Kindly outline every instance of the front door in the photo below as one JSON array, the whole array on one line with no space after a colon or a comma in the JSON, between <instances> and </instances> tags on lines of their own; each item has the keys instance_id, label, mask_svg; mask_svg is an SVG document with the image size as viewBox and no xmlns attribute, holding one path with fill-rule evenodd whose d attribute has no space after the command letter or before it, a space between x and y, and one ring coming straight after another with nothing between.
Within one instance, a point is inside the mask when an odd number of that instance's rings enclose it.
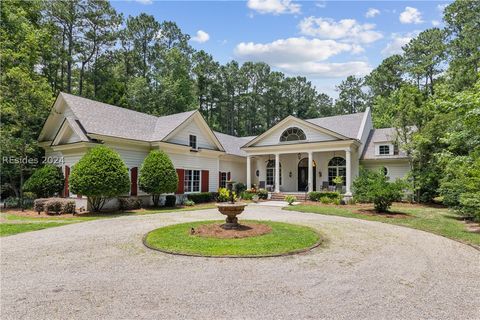
<instances>
[{"instance_id":1,"label":"front door","mask_svg":"<svg viewBox=\"0 0 480 320\"><path fill-rule=\"evenodd\" d=\"M308 185L308 167L298 167L298 191L301 192L305 191Z\"/></svg>"},{"instance_id":2,"label":"front door","mask_svg":"<svg viewBox=\"0 0 480 320\"><path fill-rule=\"evenodd\" d=\"M309 159L305 158L301 160L300 159L298 166L298 190L299 192L303 192L307 191L308 183L308 160ZM316 189L316 173L315 175L316 168L316 164L317 163L313 162L313 188L314 192Z\"/></svg>"}]
</instances>

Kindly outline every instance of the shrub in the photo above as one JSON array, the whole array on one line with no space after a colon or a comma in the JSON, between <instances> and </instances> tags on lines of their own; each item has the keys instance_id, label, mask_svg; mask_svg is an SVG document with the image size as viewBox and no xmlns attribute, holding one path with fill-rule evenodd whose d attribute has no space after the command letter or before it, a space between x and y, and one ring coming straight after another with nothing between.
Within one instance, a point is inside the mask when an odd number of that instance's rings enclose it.
<instances>
[{"instance_id":1,"label":"shrub","mask_svg":"<svg viewBox=\"0 0 480 320\"><path fill-rule=\"evenodd\" d=\"M165 152L158 150L152 150L145 159L140 169L139 186L141 190L152 195L152 199L154 206L158 206L160 195L162 194L175 192L177 190L178 182L178 177L173 164L169 157Z\"/></svg>"},{"instance_id":2,"label":"shrub","mask_svg":"<svg viewBox=\"0 0 480 320\"><path fill-rule=\"evenodd\" d=\"M46 198L41 198L34 200L34 204L33 207L35 211L39 214L45 210L45 203L50 199Z\"/></svg>"},{"instance_id":3,"label":"shrub","mask_svg":"<svg viewBox=\"0 0 480 320\"><path fill-rule=\"evenodd\" d=\"M388 182L388 178L381 170L375 171L370 171L362 168L359 175L353 183L353 189L356 199L360 201L373 202L377 212L387 212L393 202L401 199L403 193L402 191L405 185L403 181L399 180L392 182Z\"/></svg>"},{"instance_id":4,"label":"shrub","mask_svg":"<svg viewBox=\"0 0 480 320\"><path fill-rule=\"evenodd\" d=\"M333 202L333 198L332 200L331 198L326 196L323 196L319 198L319 201L323 204L329 204Z\"/></svg>"},{"instance_id":5,"label":"shrub","mask_svg":"<svg viewBox=\"0 0 480 320\"><path fill-rule=\"evenodd\" d=\"M298 200L297 199L296 196L292 195L289 195L285 196L284 200L288 202L289 206L290 205L294 204L292 203Z\"/></svg>"},{"instance_id":6,"label":"shrub","mask_svg":"<svg viewBox=\"0 0 480 320\"><path fill-rule=\"evenodd\" d=\"M217 201L220 202L226 202L230 201L229 190L225 188L219 188L218 190ZM237 199L236 193L233 191L232 190L233 194L234 200L235 202Z\"/></svg>"},{"instance_id":7,"label":"shrub","mask_svg":"<svg viewBox=\"0 0 480 320\"><path fill-rule=\"evenodd\" d=\"M64 177L62 172L60 168L52 165L45 165L44 167L37 169L23 185L23 190L33 192L38 197L43 198L52 197L57 193L61 192L64 186Z\"/></svg>"},{"instance_id":8,"label":"shrub","mask_svg":"<svg viewBox=\"0 0 480 320\"><path fill-rule=\"evenodd\" d=\"M174 195L167 195L165 199L165 206L168 207L175 207L176 203L176 196Z\"/></svg>"},{"instance_id":9,"label":"shrub","mask_svg":"<svg viewBox=\"0 0 480 320\"><path fill-rule=\"evenodd\" d=\"M142 201L140 198L132 197L120 197L119 199L118 197L119 205L119 209L122 210L131 210L140 209L142 206Z\"/></svg>"},{"instance_id":10,"label":"shrub","mask_svg":"<svg viewBox=\"0 0 480 320\"><path fill-rule=\"evenodd\" d=\"M22 207L21 204L21 198L17 197L9 197L5 200L5 204L7 208L17 208ZM23 204L23 208L29 208L33 206L33 202L35 197L30 193L24 193Z\"/></svg>"},{"instance_id":11,"label":"shrub","mask_svg":"<svg viewBox=\"0 0 480 320\"><path fill-rule=\"evenodd\" d=\"M210 192L203 192L201 193L197 193L189 194L188 193L187 198L195 203L206 203L214 201L215 197L215 194Z\"/></svg>"},{"instance_id":12,"label":"shrub","mask_svg":"<svg viewBox=\"0 0 480 320\"><path fill-rule=\"evenodd\" d=\"M321 201L319 200L323 197L325 197L332 200L335 199L340 198L340 194L337 192L326 192L328 191L322 192L314 191L309 193L308 192L308 196L309 200L314 201Z\"/></svg>"},{"instance_id":13,"label":"shrub","mask_svg":"<svg viewBox=\"0 0 480 320\"><path fill-rule=\"evenodd\" d=\"M53 213L57 214L64 213L69 213L74 214L75 212L75 201L70 199L56 198L50 198L46 199L43 200L46 200L43 205L44 207L44 211L47 213Z\"/></svg>"},{"instance_id":14,"label":"shrub","mask_svg":"<svg viewBox=\"0 0 480 320\"><path fill-rule=\"evenodd\" d=\"M268 191L264 189L258 189L257 192L257 194L260 200L261 199L266 200L268 197Z\"/></svg>"},{"instance_id":15,"label":"shrub","mask_svg":"<svg viewBox=\"0 0 480 320\"><path fill-rule=\"evenodd\" d=\"M256 194L253 193L244 191L244 192L241 193L241 198L244 200L252 200L254 195Z\"/></svg>"},{"instance_id":16,"label":"shrub","mask_svg":"<svg viewBox=\"0 0 480 320\"><path fill-rule=\"evenodd\" d=\"M195 204L195 202L191 200L187 200L189 199L185 200L183 204L186 206L194 206Z\"/></svg>"},{"instance_id":17,"label":"shrub","mask_svg":"<svg viewBox=\"0 0 480 320\"><path fill-rule=\"evenodd\" d=\"M88 151L72 169L70 176L70 187L72 192L76 194L81 194L87 196L93 211L97 211L101 210L107 199L127 193L130 189L130 182L128 170L118 153L105 146L98 146Z\"/></svg>"},{"instance_id":18,"label":"shrub","mask_svg":"<svg viewBox=\"0 0 480 320\"><path fill-rule=\"evenodd\" d=\"M247 189L246 185L240 182L239 182L235 184L235 190L236 194L241 194L245 191L247 190Z\"/></svg>"}]
</instances>

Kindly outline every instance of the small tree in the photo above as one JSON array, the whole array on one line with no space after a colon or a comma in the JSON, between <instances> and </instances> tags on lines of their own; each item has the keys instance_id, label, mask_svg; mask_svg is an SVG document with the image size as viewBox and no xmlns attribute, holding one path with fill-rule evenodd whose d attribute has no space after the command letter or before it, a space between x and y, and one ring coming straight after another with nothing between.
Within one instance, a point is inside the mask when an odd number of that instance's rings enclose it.
<instances>
[{"instance_id":1,"label":"small tree","mask_svg":"<svg viewBox=\"0 0 480 320\"><path fill-rule=\"evenodd\" d=\"M401 199L402 195L402 191L405 185L402 180L397 180L394 182L389 182L387 177L382 170L377 171L367 170L361 167L359 176L353 181L353 190L355 199L361 202L373 202L377 212L386 212L390 208L392 203Z\"/></svg>"},{"instance_id":2,"label":"small tree","mask_svg":"<svg viewBox=\"0 0 480 320\"><path fill-rule=\"evenodd\" d=\"M23 191L33 192L39 198L46 198L54 196L57 193L61 192L64 186L64 176L60 168L52 165L46 165L40 168L35 171L25 183L23 187Z\"/></svg>"},{"instance_id":3,"label":"small tree","mask_svg":"<svg viewBox=\"0 0 480 320\"><path fill-rule=\"evenodd\" d=\"M150 152L148 156L145 159L140 170L139 185L141 190L152 195L152 199L154 206L158 206L160 197L161 194L175 192L178 184L178 177L173 164L167 154L162 151L156 150Z\"/></svg>"},{"instance_id":4,"label":"small tree","mask_svg":"<svg viewBox=\"0 0 480 320\"><path fill-rule=\"evenodd\" d=\"M105 146L98 146L88 151L72 169L70 176L70 187L73 193L80 194L87 196L93 211L98 211L102 209L107 199L127 193L130 188L130 182L128 169L120 157L118 153Z\"/></svg>"}]
</instances>

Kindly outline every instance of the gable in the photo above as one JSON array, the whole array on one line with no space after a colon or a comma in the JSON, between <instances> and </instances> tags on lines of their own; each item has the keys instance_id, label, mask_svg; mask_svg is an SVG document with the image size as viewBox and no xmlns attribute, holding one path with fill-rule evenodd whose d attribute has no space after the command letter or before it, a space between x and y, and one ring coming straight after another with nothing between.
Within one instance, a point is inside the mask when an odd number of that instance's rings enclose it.
<instances>
[{"instance_id":1,"label":"gable","mask_svg":"<svg viewBox=\"0 0 480 320\"><path fill-rule=\"evenodd\" d=\"M173 132L166 137L163 141L176 144L189 146L190 136L191 135L197 136L197 148L203 149L218 150L223 151L223 147L218 140L199 113L196 113L173 131Z\"/></svg>"},{"instance_id":2,"label":"gable","mask_svg":"<svg viewBox=\"0 0 480 320\"><path fill-rule=\"evenodd\" d=\"M66 117L63 122L61 126L53 140L52 145L60 145L73 143L82 141L85 142L89 141L89 140L78 121L70 117Z\"/></svg>"},{"instance_id":3,"label":"gable","mask_svg":"<svg viewBox=\"0 0 480 320\"><path fill-rule=\"evenodd\" d=\"M252 141L248 146L266 146L299 143L318 142L327 141L342 140L339 136L334 133L322 128L293 117L288 117ZM293 127L301 129L307 138L304 140L280 142L280 139L285 130Z\"/></svg>"}]
</instances>

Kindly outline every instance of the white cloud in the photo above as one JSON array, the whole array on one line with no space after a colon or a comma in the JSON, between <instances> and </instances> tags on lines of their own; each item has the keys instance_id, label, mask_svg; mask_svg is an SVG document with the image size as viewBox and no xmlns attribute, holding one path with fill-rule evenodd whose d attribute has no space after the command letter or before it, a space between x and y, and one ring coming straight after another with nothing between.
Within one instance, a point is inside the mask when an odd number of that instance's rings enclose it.
<instances>
[{"instance_id":1,"label":"white cloud","mask_svg":"<svg viewBox=\"0 0 480 320\"><path fill-rule=\"evenodd\" d=\"M438 11L443 12L444 10L448 5L447 3L443 4L438 4L436 8L437 8Z\"/></svg>"},{"instance_id":2,"label":"white cloud","mask_svg":"<svg viewBox=\"0 0 480 320\"><path fill-rule=\"evenodd\" d=\"M328 39L342 39L346 41L361 43L371 43L377 41L383 37L381 33L375 30L375 24L361 24L353 19L345 19L337 21L327 18L317 18L312 16L303 19L299 24L301 34Z\"/></svg>"},{"instance_id":3,"label":"white cloud","mask_svg":"<svg viewBox=\"0 0 480 320\"><path fill-rule=\"evenodd\" d=\"M404 11L400 14L399 19L401 23L406 24L410 24L415 23L413 24L418 24L423 22L421 12L417 9L416 8L407 6Z\"/></svg>"},{"instance_id":4,"label":"white cloud","mask_svg":"<svg viewBox=\"0 0 480 320\"><path fill-rule=\"evenodd\" d=\"M365 17L370 18L372 18L380 14L380 10L379 10L375 8L369 8L365 15Z\"/></svg>"},{"instance_id":5,"label":"white cloud","mask_svg":"<svg viewBox=\"0 0 480 320\"><path fill-rule=\"evenodd\" d=\"M317 0L315 5L317 6L315 7L324 8L327 6L326 0Z\"/></svg>"},{"instance_id":6,"label":"white cloud","mask_svg":"<svg viewBox=\"0 0 480 320\"><path fill-rule=\"evenodd\" d=\"M300 13L301 5L294 3L290 0L248 0L247 4L248 8L249 8L262 14L266 14L269 13L277 15L280 14L291 14Z\"/></svg>"},{"instance_id":7,"label":"white cloud","mask_svg":"<svg viewBox=\"0 0 480 320\"><path fill-rule=\"evenodd\" d=\"M147 5L150 4L154 3L153 2L153 0L133 0L136 2Z\"/></svg>"},{"instance_id":8,"label":"white cloud","mask_svg":"<svg viewBox=\"0 0 480 320\"><path fill-rule=\"evenodd\" d=\"M391 39L392 39L380 53L384 56L390 56L396 54L402 54L403 52L402 47L410 42L414 37L418 35L419 31L414 31L414 32L403 34L394 33L391 35Z\"/></svg>"},{"instance_id":9,"label":"white cloud","mask_svg":"<svg viewBox=\"0 0 480 320\"><path fill-rule=\"evenodd\" d=\"M208 41L210 38L210 37L208 33L202 30L198 30L195 36L191 38L193 42L194 41L200 43L204 43Z\"/></svg>"},{"instance_id":10,"label":"white cloud","mask_svg":"<svg viewBox=\"0 0 480 320\"><path fill-rule=\"evenodd\" d=\"M365 75L371 70L370 66L365 61L351 61L336 63L332 63L324 61L331 57L343 53L357 53L364 50L356 44L343 43L332 40L308 39L301 37L295 38L281 39L265 44L251 42L247 43L242 42L237 45L235 49L235 55L242 60L255 61L262 61L287 73L295 75L302 75L314 77L343 77L349 74Z\"/></svg>"},{"instance_id":11,"label":"white cloud","mask_svg":"<svg viewBox=\"0 0 480 320\"><path fill-rule=\"evenodd\" d=\"M439 26L440 24L441 23L437 20L432 20L431 22L433 26Z\"/></svg>"}]
</instances>

